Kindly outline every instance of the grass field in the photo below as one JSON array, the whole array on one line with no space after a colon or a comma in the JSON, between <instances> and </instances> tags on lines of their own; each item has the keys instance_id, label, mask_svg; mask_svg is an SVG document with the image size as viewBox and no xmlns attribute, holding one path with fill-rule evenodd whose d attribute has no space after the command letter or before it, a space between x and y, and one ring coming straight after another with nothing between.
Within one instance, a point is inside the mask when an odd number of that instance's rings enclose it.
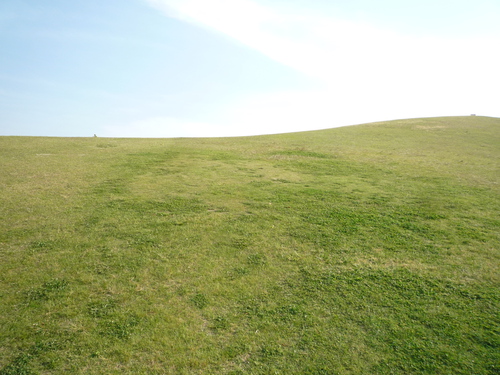
<instances>
[{"instance_id":1,"label":"grass field","mask_svg":"<svg viewBox=\"0 0 500 375\"><path fill-rule=\"evenodd\" d=\"M0 374L451 374L500 374L500 119L477 116L403 120L310 132L254 137L199 139L124 139L0 137Z\"/></svg>"}]
</instances>

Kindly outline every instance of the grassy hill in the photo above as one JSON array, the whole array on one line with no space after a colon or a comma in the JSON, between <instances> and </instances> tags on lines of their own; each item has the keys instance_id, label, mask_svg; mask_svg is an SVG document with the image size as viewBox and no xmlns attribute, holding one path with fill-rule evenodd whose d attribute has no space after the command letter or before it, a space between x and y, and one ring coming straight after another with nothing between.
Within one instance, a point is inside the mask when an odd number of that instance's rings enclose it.
<instances>
[{"instance_id":1,"label":"grassy hill","mask_svg":"<svg viewBox=\"0 0 500 375\"><path fill-rule=\"evenodd\" d=\"M206 139L123 139L0 137L0 374L498 374L500 370L500 167L500 119L481 117L451 117L395 121L310 132L254 137Z\"/></svg>"}]
</instances>

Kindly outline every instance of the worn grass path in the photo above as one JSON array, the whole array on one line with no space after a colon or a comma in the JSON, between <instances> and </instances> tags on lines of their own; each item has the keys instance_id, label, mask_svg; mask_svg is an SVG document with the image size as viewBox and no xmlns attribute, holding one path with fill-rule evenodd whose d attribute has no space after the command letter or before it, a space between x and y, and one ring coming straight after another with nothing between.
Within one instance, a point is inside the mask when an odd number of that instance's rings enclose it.
<instances>
[{"instance_id":1,"label":"worn grass path","mask_svg":"<svg viewBox=\"0 0 500 375\"><path fill-rule=\"evenodd\" d=\"M500 119L480 117L451 117L397 121L311 132L255 137L207 139L133 139L0 137L0 374L498 374L500 370L500 161Z\"/></svg>"}]
</instances>

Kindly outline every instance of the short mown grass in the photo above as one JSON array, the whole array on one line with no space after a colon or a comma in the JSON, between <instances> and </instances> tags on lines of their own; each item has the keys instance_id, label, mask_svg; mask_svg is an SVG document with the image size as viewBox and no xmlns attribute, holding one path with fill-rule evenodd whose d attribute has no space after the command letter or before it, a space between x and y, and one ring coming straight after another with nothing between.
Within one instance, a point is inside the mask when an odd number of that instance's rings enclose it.
<instances>
[{"instance_id":1,"label":"short mown grass","mask_svg":"<svg viewBox=\"0 0 500 375\"><path fill-rule=\"evenodd\" d=\"M0 374L491 374L500 373L500 120L486 117L451 117L396 121L311 132L254 137L199 139L125 139L0 137Z\"/></svg>"}]
</instances>

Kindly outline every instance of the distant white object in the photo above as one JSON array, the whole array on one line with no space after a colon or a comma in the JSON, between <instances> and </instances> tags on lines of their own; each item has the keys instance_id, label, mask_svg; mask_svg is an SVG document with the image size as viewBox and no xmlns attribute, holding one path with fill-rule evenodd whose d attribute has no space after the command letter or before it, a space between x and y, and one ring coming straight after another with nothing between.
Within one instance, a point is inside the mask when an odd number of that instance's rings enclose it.
<instances>
[{"instance_id":1,"label":"distant white object","mask_svg":"<svg viewBox=\"0 0 500 375\"><path fill-rule=\"evenodd\" d=\"M471 114L471 116L476 116L476 114Z\"/></svg>"}]
</instances>

